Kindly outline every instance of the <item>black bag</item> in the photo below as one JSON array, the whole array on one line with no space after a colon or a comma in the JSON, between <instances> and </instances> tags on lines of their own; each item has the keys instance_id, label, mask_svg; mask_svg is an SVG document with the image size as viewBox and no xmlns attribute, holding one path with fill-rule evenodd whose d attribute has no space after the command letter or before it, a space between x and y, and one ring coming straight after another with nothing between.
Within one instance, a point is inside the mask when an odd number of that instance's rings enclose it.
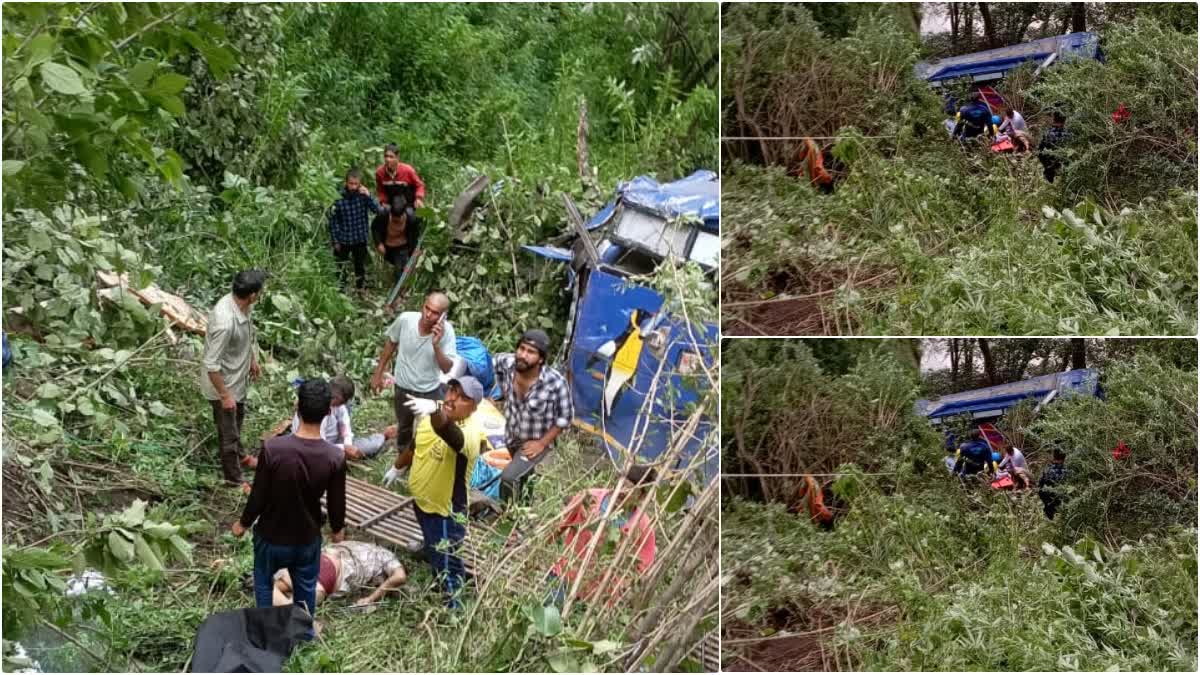
<instances>
[{"instance_id":1,"label":"black bag","mask_svg":"<svg viewBox=\"0 0 1200 675\"><path fill-rule=\"evenodd\" d=\"M237 672L280 672L285 661L297 644L308 639L313 626L312 618L300 605L290 604L285 606L236 610L213 614L206 619L198 629L190 672L232 673Z\"/></svg>"}]
</instances>

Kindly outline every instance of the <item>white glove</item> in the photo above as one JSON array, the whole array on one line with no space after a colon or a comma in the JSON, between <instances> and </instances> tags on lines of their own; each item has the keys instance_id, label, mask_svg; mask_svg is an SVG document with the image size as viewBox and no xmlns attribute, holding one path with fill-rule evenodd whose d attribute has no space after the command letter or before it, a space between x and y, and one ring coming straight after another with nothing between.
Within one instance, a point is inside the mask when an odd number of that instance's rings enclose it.
<instances>
[{"instance_id":1,"label":"white glove","mask_svg":"<svg viewBox=\"0 0 1200 675\"><path fill-rule=\"evenodd\" d=\"M615 354L616 348L615 341L610 340L602 345L597 351L598 354L607 358L611 358Z\"/></svg>"},{"instance_id":2,"label":"white glove","mask_svg":"<svg viewBox=\"0 0 1200 675\"><path fill-rule=\"evenodd\" d=\"M438 410L438 403L434 400L412 397L410 395L404 403L415 416L429 416Z\"/></svg>"},{"instance_id":3,"label":"white glove","mask_svg":"<svg viewBox=\"0 0 1200 675\"><path fill-rule=\"evenodd\" d=\"M401 474L401 470L393 466L385 472L383 480L383 485L389 487L398 480Z\"/></svg>"}]
</instances>

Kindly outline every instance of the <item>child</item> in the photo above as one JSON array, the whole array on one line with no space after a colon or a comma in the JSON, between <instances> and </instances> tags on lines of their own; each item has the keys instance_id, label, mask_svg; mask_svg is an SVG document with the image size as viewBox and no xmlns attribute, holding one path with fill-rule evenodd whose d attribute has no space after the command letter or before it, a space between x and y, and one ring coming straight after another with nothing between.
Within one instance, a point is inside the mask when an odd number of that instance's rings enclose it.
<instances>
[{"instance_id":1,"label":"child","mask_svg":"<svg viewBox=\"0 0 1200 675\"><path fill-rule=\"evenodd\" d=\"M396 431L394 425L387 428L383 434L377 433L367 437L356 439L352 433L349 408L346 404L354 399L355 385L348 377L342 375L331 378L330 383L333 395L330 413L322 420L321 429L322 437L328 442L343 449L349 459L362 459L372 457L381 450L386 440L395 436ZM299 416L294 415L290 432L295 433L299 427Z\"/></svg>"}]
</instances>

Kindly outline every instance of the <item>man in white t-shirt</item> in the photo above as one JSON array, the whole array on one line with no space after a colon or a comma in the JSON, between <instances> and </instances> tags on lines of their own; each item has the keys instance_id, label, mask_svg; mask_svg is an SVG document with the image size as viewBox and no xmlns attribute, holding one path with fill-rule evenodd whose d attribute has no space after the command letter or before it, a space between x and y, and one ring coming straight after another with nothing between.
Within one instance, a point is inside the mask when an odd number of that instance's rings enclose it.
<instances>
[{"instance_id":1,"label":"man in white t-shirt","mask_svg":"<svg viewBox=\"0 0 1200 675\"><path fill-rule=\"evenodd\" d=\"M451 371L456 354L455 331L446 316L450 303L448 298L443 292L433 291L425 298L421 311L400 313L387 330L385 342L371 381L372 390L378 394L384 387L384 374L394 358L394 409L397 422L397 449L402 452L408 449L413 438L414 416L404 403L409 397L438 400L442 397L441 374Z\"/></svg>"},{"instance_id":2,"label":"man in white t-shirt","mask_svg":"<svg viewBox=\"0 0 1200 675\"><path fill-rule=\"evenodd\" d=\"M1020 149L1027 152L1031 150L1032 146L1026 123L1022 115L1014 109L1010 107L1005 111L1003 120L999 128L1000 132L1009 135Z\"/></svg>"}]
</instances>

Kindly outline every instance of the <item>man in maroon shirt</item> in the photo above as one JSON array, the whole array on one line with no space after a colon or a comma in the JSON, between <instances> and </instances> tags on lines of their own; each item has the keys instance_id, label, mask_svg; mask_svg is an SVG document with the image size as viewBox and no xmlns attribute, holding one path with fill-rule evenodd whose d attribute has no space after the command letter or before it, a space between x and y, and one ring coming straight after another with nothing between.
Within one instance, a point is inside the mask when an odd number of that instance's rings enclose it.
<instances>
[{"instance_id":1,"label":"man in maroon shirt","mask_svg":"<svg viewBox=\"0 0 1200 675\"><path fill-rule=\"evenodd\" d=\"M260 455L250 497L241 517L231 525L234 536L240 538L249 527L254 526L254 584L256 604L260 608L273 606L274 574L281 569L287 569L293 583L295 603L304 605L312 615L316 606L315 592L320 566L322 514L321 497L326 496L333 543L344 540L346 492L346 467L343 451L322 439L321 422L331 409L332 391L323 378L304 381L298 391L299 428L296 433L267 440Z\"/></svg>"},{"instance_id":2,"label":"man in maroon shirt","mask_svg":"<svg viewBox=\"0 0 1200 675\"><path fill-rule=\"evenodd\" d=\"M424 206L425 185L413 167L399 161L397 145L390 144L385 147L384 156L384 164L378 167L375 174L377 195L381 204L386 211L396 195L403 195L414 208L420 208Z\"/></svg>"}]
</instances>

